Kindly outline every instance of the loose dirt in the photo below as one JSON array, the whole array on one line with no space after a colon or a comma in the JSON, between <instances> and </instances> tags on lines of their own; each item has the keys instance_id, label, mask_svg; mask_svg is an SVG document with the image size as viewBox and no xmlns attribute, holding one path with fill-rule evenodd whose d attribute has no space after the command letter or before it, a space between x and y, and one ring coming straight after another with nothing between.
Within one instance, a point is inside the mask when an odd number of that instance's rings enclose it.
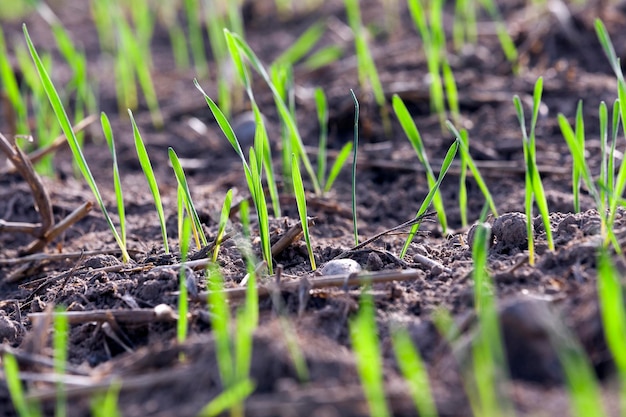
<instances>
[{"instance_id":1,"label":"loose dirt","mask_svg":"<svg viewBox=\"0 0 626 417\"><path fill-rule=\"evenodd\" d=\"M51 416L56 388L41 381L52 369L39 359L50 357L50 323L42 313L55 304L77 314L109 310L107 318L89 317L70 326L68 374L78 377L68 388L71 416L89 415L89 399L111 376L122 382L119 405L124 416L193 416L221 390L210 317L203 299L190 301L190 340L176 344L176 324L167 310L157 317L151 309L164 304L176 309L179 276L168 266L178 262L176 180L168 164L167 147L172 146L184 161L193 196L209 242L216 239L220 208L227 190L233 188L235 204L249 197L241 164L211 116L203 98L193 86L194 72L175 69L165 28L157 25L153 45L155 82L165 121L163 129L153 128L144 102L135 113L162 191L174 256L164 254L156 212L134 151L131 125L126 114L118 114L111 69L101 55L87 1L58 1L52 6L75 41L85 49L94 80L98 80L100 108L110 116L116 138L125 196L132 262L123 264L102 214L95 209L46 247L44 253L59 256L17 263L31 235L0 233L0 341L18 356L22 371L32 374L28 392L37 393ZM585 5L567 4L570 14L547 7L510 0L500 2L502 14L521 55L517 74L501 52L492 22L482 13L478 43L452 55L451 65L458 83L463 127L468 128L472 153L502 215L490 220L494 237L487 260L495 285L511 380L503 389L520 415L568 415L570 411L562 370L551 342L553 332L570 332L580 340L601 382L607 408L614 410L619 401L614 367L603 337L596 294L596 251L601 243L599 219L590 196L583 188L580 213L573 213L571 158L555 118L560 111L572 119L579 99L584 101L588 161L596 174L600 163L598 104L615 101L616 81L594 33L593 18L603 17L620 57L626 56L624 5L595 1ZM427 363L440 416L465 416L471 413L461 377L475 333L470 229L462 227L458 201L459 165L452 167L441 187L450 229L445 236L433 220L425 221L404 259L397 257L407 234L389 234L358 250L345 253L353 244L349 174L345 169L332 191L323 197L308 195L309 215L316 218L311 230L316 260L321 267L340 255L368 271L414 270L409 277L373 285L389 405L396 416L417 415L395 361L389 336L392 326L406 327ZM304 241L296 241L274 259L282 268L283 291L260 300L260 327L255 334L251 376L257 388L244 407L249 416L368 416L350 345L348 323L357 310L362 287L353 285L319 288L313 282L325 278L311 273ZM306 146L317 147L318 129L312 90L319 85L327 92L330 110L329 150L335 151L352 138L354 112L349 90L354 89L361 103L360 142L357 178L357 214L361 241L411 219L429 190L424 171L394 116L391 135L386 135L371 94L359 86L355 59L342 1L327 1L318 9L279 19L271 1L254 1L245 6L246 40L265 63L271 62L309 26L320 19L329 25L320 45L338 44L346 49L343 58L316 72L297 65L295 73L298 124ZM382 2L361 1L364 22L373 29L372 50L387 97L398 93L414 116L433 167L438 167L453 139L429 111L428 76L421 43L404 5L392 34L384 29ZM537 129L538 163L547 193L556 250L548 251L542 219L534 218L536 265L529 265L524 210L524 165L521 134L512 99L517 93L530 114L533 86L538 76L544 76L544 96ZM56 222L93 197L83 180L74 178L70 150L63 148L55 154L55 177L44 179ZM12 222L40 222L27 184L17 173L0 175L0 218ZM110 208L114 206L111 160L101 132L94 123L87 131L85 154ZM235 293L247 271L239 248L240 220L232 216L232 239L225 242L218 258L234 308L242 303ZM287 315L308 366L309 381L299 381L278 316ZM24 18L39 51L51 51L54 61L62 63L47 24L35 15ZM273 242L297 223L298 213L293 196L281 195L283 218L270 220ZM279 127L270 92L255 78L255 94L264 113L273 143L278 144ZM434 312L449 310L461 334L449 344L433 325ZM468 180L468 219L477 220L486 201L471 176ZM0 384L0 415L15 415L4 380ZM615 231L621 247L626 245L626 211L617 212ZM21 22L5 22L2 27L9 40L21 37ZM207 287L201 267L190 277L200 295ZM54 81L68 79L68 69L60 63L52 72ZM216 87L209 79L200 81L210 96L216 97ZM446 6L446 29L451 29L452 5ZM9 120L0 116L0 131L8 134ZM197 118L206 129L203 134L191 127ZM260 252L253 219L253 250ZM624 260L616 257L619 269L625 270ZM207 255L193 252L192 259Z\"/></svg>"}]
</instances>

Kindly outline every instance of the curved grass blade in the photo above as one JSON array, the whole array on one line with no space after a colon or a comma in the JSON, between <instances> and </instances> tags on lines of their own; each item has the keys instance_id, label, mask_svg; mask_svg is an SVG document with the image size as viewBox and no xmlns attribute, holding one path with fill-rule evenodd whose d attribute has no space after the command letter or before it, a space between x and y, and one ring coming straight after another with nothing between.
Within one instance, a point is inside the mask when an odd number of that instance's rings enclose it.
<instances>
[{"instance_id":1,"label":"curved grass blade","mask_svg":"<svg viewBox=\"0 0 626 417\"><path fill-rule=\"evenodd\" d=\"M332 165L324 187L324 192L329 192L332 187L342 168L345 164L352 150L353 146L353 142L347 142L342 148L338 154L335 161Z\"/></svg>"},{"instance_id":2,"label":"curved grass blade","mask_svg":"<svg viewBox=\"0 0 626 417\"><path fill-rule=\"evenodd\" d=\"M132 125L135 145L139 161L147 181L155 203L161 229L165 253L169 253L169 249L166 226L164 213L158 186L151 164L148 154L135 121L131 110L128 110Z\"/></svg>"},{"instance_id":3,"label":"curved grass blade","mask_svg":"<svg viewBox=\"0 0 626 417\"><path fill-rule=\"evenodd\" d=\"M101 112L101 124L104 134L112 156L113 174L114 185L120 225L120 235L122 243L126 248L126 230L125 211L123 193L117 160L114 138L109 120L105 113Z\"/></svg>"},{"instance_id":4,"label":"curved grass blade","mask_svg":"<svg viewBox=\"0 0 626 417\"><path fill-rule=\"evenodd\" d=\"M172 147L168 147L168 152L169 158L171 163L179 186L181 187L184 194L185 205L192 220L192 230L198 250L201 246L206 246L208 243L205 234L204 234L200 220L194 205L184 171L181 165L176 153Z\"/></svg>"},{"instance_id":5,"label":"curved grass blade","mask_svg":"<svg viewBox=\"0 0 626 417\"><path fill-rule=\"evenodd\" d=\"M221 243L221 239L223 238L228 221L230 213L232 200L232 189L230 188L226 194L224 202L222 207L218 229L215 241L215 247L213 252L212 261L216 263Z\"/></svg>"},{"instance_id":6,"label":"curved grass blade","mask_svg":"<svg viewBox=\"0 0 626 417\"><path fill-rule=\"evenodd\" d=\"M213 417L222 415L229 409L231 409L241 404L254 392L255 384L250 379L246 379L235 384L225 390L220 394L214 398L202 409L198 415L200 417Z\"/></svg>"},{"instance_id":7,"label":"curved grass blade","mask_svg":"<svg viewBox=\"0 0 626 417\"><path fill-rule=\"evenodd\" d=\"M487 186L474 161L469 152L469 150L462 141L459 141L459 146L466 159L467 164L476 182L487 202L492 213L497 217L498 213L495 204ZM461 135L452 123L446 120L446 124L448 128L455 136L458 140L461 136Z\"/></svg>"},{"instance_id":8,"label":"curved grass blade","mask_svg":"<svg viewBox=\"0 0 626 417\"><path fill-rule=\"evenodd\" d=\"M188 268L184 265L188 257L189 244L191 232L191 225L189 217L185 217L183 221L182 233L179 242L181 261L181 266L179 269L179 285L178 308L177 333L177 340L180 344L186 340L188 331L188 289L187 280Z\"/></svg>"},{"instance_id":9,"label":"curved grass blade","mask_svg":"<svg viewBox=\"0 0 626 417\"><path fill-rule=\"evenodd\" d=\"M355 246L359 244L358 231L357 219L356 202L356 173L358 150L358 143L359 135L358 131L359 115L359 104L354 92L351 88L350 91L354 104L355 111L354 124L354 149L352 167L352 203L353 225L353 229L355 242Z\"/></svg>"},{"instance_id":10,"label":"curved grass blade","mask_svg":"<svg viewBox=\"0 0 626 417\"><path fill-rule=\"evenodd\" d=\"M31 56L35 64L36 68L44 89L60 125L66 137L75 161L88 184L97 201L116 242L120 248L123 260L127 262L130 258L125 246L112 221L105 206L98 188L80 147L79 143L73 131L71 124L63 106L62 102L35 48L30 37L25 24L23 24L23 30Z\"/></svg>"},{"instance_id":11,"label":"curved grass blade","mask_svg":"<svg viewBox=\"0 0 626 417\"><path fill-rule=\"evenodd\" d=\"M316 269L316 265L311 243L308 222L306 200L305 191L299 167L297 155L293 154L292 159L292 171L294 191L295 195L300 219L309 257L311 268L314 272Z\"/></svg>"},{"instance_id":12,"label":"curved grass blade","mask_svg":"<svg viewBox=\"0 0 626 417\"><path fill-rule=\"evenodd\" d=\"M441 184L456 155L461 140L458 137L453 144L452 144L447 152L442 164L438 178L434 186L430 188L429 192L425 198L416 214L415 219L425 214ZM411 229L408 237L401 251L400 257L404 258L411 242L419 229L421 222L417 222Z\"/></svg>"},{"instance_id":13,"label":"curved grass blade","mask_svg":"<svg viewBox=\"0 0 626 417\"><path fill-rule=\"evenodd\" d=\"M392 106L401 125L406 135L414 149L421 163L425 169L429 187L432 188L436 182L435 176L428 159L421 136L406 106L402 100L398 95L394 95L392 99ZM447 220L441 192L437 191L433 200L433 205L435 209L444 234L447 232Z\"/></svg>"}]
</instances>

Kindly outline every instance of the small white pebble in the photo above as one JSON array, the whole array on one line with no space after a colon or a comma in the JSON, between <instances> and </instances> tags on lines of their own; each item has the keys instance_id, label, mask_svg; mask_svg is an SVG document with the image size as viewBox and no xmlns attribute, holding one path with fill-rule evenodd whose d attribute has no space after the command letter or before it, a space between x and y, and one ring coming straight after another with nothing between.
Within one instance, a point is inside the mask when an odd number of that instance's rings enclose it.
<instances>
[{"instance_id":1,"label":"small white pebble","mask_svg":"<svg viewBox=\"0 0 626 417\"><path fill-rule=\"evenodd\" d=\"M343 275L360 272L362 268L359 263L351 259L335 259L337 260L332 260L325 264L319 271L323 276Z\"/></svg>"}]
</instances>

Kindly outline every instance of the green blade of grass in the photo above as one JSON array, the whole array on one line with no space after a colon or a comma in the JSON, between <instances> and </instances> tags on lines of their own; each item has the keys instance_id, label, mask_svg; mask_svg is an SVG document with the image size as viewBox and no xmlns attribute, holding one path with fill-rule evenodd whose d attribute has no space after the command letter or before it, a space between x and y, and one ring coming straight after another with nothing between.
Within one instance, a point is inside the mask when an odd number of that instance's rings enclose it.
<instances>
[{"instance_id":1,"label":"green blade of grass","mask_svg":"<svg viewBox=\"0 0 626 417\"><path fill-rule=\"evenodd\" d=\"M386 417L390 415L385 397L385 392L383 380L383 364L381 358L375 315L374 301L372 295L364 292L361 296L359 312L355 318L350 321L350 336L352 344L356 357L357 369L369 407L370 415L374 417Z\"/></svg>"},{"instance_id":2,"label":"green blade of grass","mask_svg":"<svg viewBox=\"0 0 626 417\"><path fill-rule=\"evenodd\" d=\"M415 218L418 218L424 214L425 214L441 184L456 155L457 151L459 147L460 139L456 139L454 143L449 148L443 161L438 178L433 187L431 187L429 191L417 212ZM412 240L419 229L421 222L419 222L412 226L407 239L400 253L400 257L404 258Z\"/></svg>"},{"instance_id":3,"label":"green blade of grass","mask_svg":"<svg viewBox=\"0 0 626 417\"><path fill-rule=\"evenodd\" d=\"M358 131L359 117L359 104L354 92L351 88L350 91L354 104L355 113L354 122L354 148L352 166L352 203L353 225L353 234L354 232L355 245L359 245L358 230L357 218L356 201L356 173L358 150L358 145L359 135Z\"/></svg>"},{"instance_id":4,"label":"green blade of grass","mask_svg":"<svg viewBox=\"0 0 626 417\"><path fill-rule=\"evenodd\" d=\"M497 217L498 213L495 204L487 186L470 153L469 150L462 141L459 141L459 146L466 159L467 164L474 178L474 179L486 200L492 213ZM449 129L457 139L461 137L461 135L454 125L446 120L446 124Z\"/></svg>"},{"instance_id":5,"label":"green blade of grass","mask_svg":"<svg viewBox=\"0 0 626 417\"><path fill-rule=\"evenodd\" d=\"M429 187L432 188L436 182L435 176L428 159L421 136L406 106L400 97L394 94L392 101L392 105L395 113L405 133L416 153L419 160L425 169ZM444 234L447 232L447 219L441 193L437 191L433 199L433 205L435 209Z\"/></svg>"},{"instance_id":6,"label":"green blade of grass","mask_svg":"<svg viewBox=\"0 0 626 417\"><path fill-rule=\"evenodd\" d=\"M321 194L321 188L318 183L316 176L305 149L295 121L292 116L290 111L271 80L271 78L256 55L244 40L236 34L232 33L225 29L225 34L227 41L237 46L238 50L242 52L269 87L271 91L275 101L279 115L289 130L293 141L294 149L297 149L297 154L304 165L307 172L311 179L316 195Z\"/></svg>"},{"instance_id":7,"label":"green blade of grass","mask_svg":"<svg viewBox=\"0 0 626 417\"><path fill-rule=\"evenodd\" d=\"M165 253L169 253L169 249L166 226L164 213L159 190L149 157L140 133L133 116L132 111L128 110L128 113L132 123L134 140L137 154L141 166L148 183L156 208L161 229Z\"/></svg>"},{"instance_id":8,"label":"green blade of grass","mask_svg":"<svg viewBox=\"0 0 626 417\"><path fill-rule=\"evenodd\" d=\"M182 233L179 242L181 261L181 266L179 269L179 285L178 308L177 333L177 342L182 343L186 340L188 331L188 292L187 275L188 271L184 264L187 260L188 257L189 243L191 236L191 223L188 216L183 220Z\"/></svg>"},{"instance_id":9,"label":"green blade of grass","mask_svg":"<svg viewBox=\"0 0 626 417\"><path fill-rule=\"evenodd\" d=\"M300 219L309 257L311 268L314 272L316 269L316 264L312 248L308 224L306 200L305 192L297 158L295 154L292 155L292 170L294 190Z\"/></svg>"},{"instance_id":10,"label":"green blade of grass","mask_svg":"<svg viewBox=\"0 0 626 417\"><path fill-rule=\"evenodd\" d=\"M216 236L215 243L215 247L213 252L212 261L216 263L221 243L221 241L224 235L226 227L229 217L231 208L232 198L232 189L229 189L226 194L220 215L220 219L218 228L218 232Z\"/></svg>"},{"instance_id":11,"label":"green blade of grass","mask_svg":"<svg viewBox=\"0 0 626 417\"><path fill-rule=\"evenodd\" d=\"M101 125L112 157L113 173L114 187L120 225L120 235L123 245L126 246L126 230L125 211L122 186L120 177L114 138L109 120L105 113L101 112Z\"/></svg>"},{"instance_id":12,"label":"green blade of grass","mask_svg":"<svg viewBox=\"0 0 626 417\"><path fill-rule=\"evenodd\" d=\"M18 364L16 359L11 353L3 353L2 360L6 382L13 405L20 417L40 417L41 413L37 406L28 402L26 399L20 378Z\"/></svg>"},{"instance_id":13,"label":"green blade of grass","mask_svg":"<svg viewBox=\"0 0 626 417\"><path fill-rule=\"evenodd\" d=\"M63 314L55 314L53 322L54 333L53 334L54 364L53 368L56 374L64 376L67 365L68 350L69 330L69 322L67 317ZM67 400L66 389L64 383L59 381L56 385L55 417L65 417L67 414ZM64 308L58 307L55 312L63 312Z\"/></svg>"},{"instance_id":14,"label":"green blade of grass","mask_svg":"<svg viewBox=\"0 0 626 417\"><path fill-rule=\"evenodd\" d=\"M206 246L208 243L205 235L203 231L201 223L193 202L190 189L189 188L184 171L181 165L177 155L173 148L169 146L168 151L169 158L177 180L178 184L182 189L184 193L185 206L193 222L191 226L198 250L202 246Z\"/></svg>"},{"instance_id":15,"label":"green blade of grass","mask_svg":"<svg viewBox=\"0 0 626 417\"><path fill-rule=\"evenodd\" d=\"M222 294L224 285L223 278L216 264L209 264L207 271L208 277L207 290L208 288L208 297L207 301L209 306L212 319L211 323L213 332L215 336L216 353L216 357L223 388L230 387L234 379L234 369L235 369L231 352L230 316L230 312L226 298Z\"/></svg>"},{"instance_id":16,"label":"green blade of grass","mask_svg":"<svg viewBox=\"0 0 626 417\"><path fill-rule=\"evenodd\" d=\"M77 139L59 96L37 52L32 42L25 24L23 24L23 30L31 56L34 62L45 92L52 107L59 123L66 137L75 160L97 201L116 242L120 248L124 260L127 261L130 257L109 215L92 174L85 159Z\"/></svg>"},{"instance_id":17,"label":"green blade of grass","mask_svg":"<svg viewBox=\"0 0 626 417\"><path fill-rule=\"evenodd\" d=\"M320 129L317 164L317 176L320 186L325 187L327 155L328 123L328 108L326 96L322 88L318 87L315 91L315 100L317 112L319 128Z\"/></svg>"},{"instance_id":18,"label":"green blade of grass","mask_svg":"<svg viewBox=\"0 0 626 417\"><path fill-rule=\"evenodd\" d=\"M329 174L326 180L324 188L324 192L329 192L332 187L342 168L345 164L351 152L352 152L353 144L352 142L347 142L341 149L337 156L335 161L331 167Z\"/></svg>"},{"instance_id":19,"label":"green blade of grass","mask_svg":"<svg viewBox=\"0 0 626 417\"><path fill-rule=\"evenodd\" d=\"M292 43L290 47L286 50L275 60L273 65L288 64L293 65L304 57L317 43L321 38L325 31L326 22L320 21L310 26L302 35Z\"/></svg>"},{"instance_id":20,"label":"green blade of grass","mask_svg":"<svg viewBox=\"0 0 626 417\"><path fill-rule=\"evenodd\" d=\"M436 405L430 387L428 373L423 360L418 350L413 344L407 331L398 329L392 333L392 343L399 367L406 381L409 386L409 390L420 416L425 417L438 417Z\"/></svg>"},{"instance_id":21,"label":"green blade of grass","mask_svg":"<svg viewBox=\"0 0 626 417\"><path fill-rule=\"evenodd\" d=\"M198 415L200 417L212 417L222 415L225 411L243 403L247 397L254 393L255 385L250 379L246 379L235 384L214 398L202 409Z\"/></svg>"}]
</instances>

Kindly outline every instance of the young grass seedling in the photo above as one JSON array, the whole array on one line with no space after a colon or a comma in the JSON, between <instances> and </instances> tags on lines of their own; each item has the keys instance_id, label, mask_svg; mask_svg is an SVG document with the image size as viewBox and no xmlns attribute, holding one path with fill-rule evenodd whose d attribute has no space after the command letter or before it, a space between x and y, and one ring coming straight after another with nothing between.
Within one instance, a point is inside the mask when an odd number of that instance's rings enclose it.
<instances>
[{"instance_id":1,"label":"young grass seedling","mask_svg":"<svg viewBox=\"0 0 626 417\"><path fill-rule=\"evenodd\" d=\"M356 173L358 150L358 143L359 135L358 131L359 117L359 103L353 90L351 88L350 92L354 102L355 113L354 122L354 149L352 165L352 203L353 225L353 230L355 242L355 246L359 244L358 231L357 219L356 200Z\"/></svg>"},{"instance_id":2,"label":"young grass seedling","mask_svg":"<svg viewBox=\"0 0 626 417\"><path fill-rule=\"evenodd\" d=\"M579 100L577 107L575 121L575 137L578 145L583 152L585 152L585 138L583 114L583 105L582 100ZM582 172L580 167L576 164L574 164L572 170L572 184L574 203L574 211L578 214L580 211L580 194L581 178Z\"/></svg>"},{"instance_id":3,"label":"young grass seedling","mask_svg":"<svg viewBox=\"0 0 626 417\"><path fill-rule=\"evenodd\" d=\"M425 168L429 188L433 188L436 182L435 176L429 162L421 136L403 101L398 95L394 95L392 99L392 105L395 113L405 133L416 153L420 162ZM433 205L437 213L438 218L441 225L443 234L447 233L447 220L441 192L437 191L433 199Z\"/></svg>"},{"instance_id":4,"label":"young grass seedling","mask_svg":"<svg viewBox=\"0 0 626 417\"><path fill-rule=\"evenodd\" d=\"M281 120L287 127L290 133L292 142L292 148L303 164L311 180L316 195L321 195L321 188L306 152L294 118L281 96L279 92L272 82L270 77L258 58L244 40L238 35L226 30L224 30L228 46L231 51L231 56L240 75L243 73L244 67L241 57L237 54L232 53L234 48L244 55L257 72L263 79L271 90Z\"/></svg>"},{"instance_id":5,"label":"young grass seedling","mask_svg":"<svg viewBox=\"0 0 626 417\"><path fill-rule=\"evenodd\" d=\"M109 387L105 394L97 394L90 399L91 406L90 406L93 417L123 417L118 407L119 397L119 392L121 388L121 383L114 381Z\"/></svg>"},{"instance_id":6,"label":"young grass seedling","mask_svg":"<svg viewBox=\"0 0 626 417\"><path fill-rule=\"evenodd\" d=\"M192 224L189 217L185 217L183 221L182 234L179 238L180 260L181 265L179 269L179 285L178 308L177 335L177 340L180 345L186 340L188 331L188 296L189 286L187 280L190 279L194 279L193 274L193 271L188 269L185 264L188 258L189 244L191 233ZM189 274L193 275L190 278L188 275ZM181 359L183 359L183 355L181 353Z\"/></svg>"},{"instance_id":7,"label":"young grass seedling","mask_svg":"<svg viewBox=\"0 0 626 417\"><path fill-rule=\"evenodd\" d=\"M468 166L467 158L465 153L461 153L461 169L459 177L459 206L461 218L462 227L466 228L468 224L467 215L467 185L466 180L467 176ZM466 130L464 128L460 133L460 140L465 148L469 149L469 136Z\"/></svg>"},{"instance_id":8,"label":"young grass seedling","mask_svg":"<svg viewBox=\"0 0 626 417\"><path fill-rule=\"evenodd\" d=\"M53 366L54 370L57 375L64 375L66 370L68 351L69 329L69 322L67 317L63 314L55 314L53 322L54 333L53 334L53 349L54 353ZM63 382L58 381L56 385L57 390L55 408L55 417L65 417L67 414L67 398ZM57 307L54 311L62 313L65 309Z\"/></svg>"},{"instance_id":9,"label":"young grass seedling","mask_svg":"<svg viewBox=\"0 0 626 417\"><path fill-rule=\"evenodd\" d=\"M250 396L254 392L255 384L249 379L236 383L211 400L199 413L197 417L213 417L223 415L227 410L232 409L230 410L241 408L246 398Z\"/></svg>"},{"instance_id":10,"label":"young grass seedling","mask_svg":"<svg viewBox=\"0 0 626 417\"><path fill-rule=\"evenodd\" d=\"M138 128L135 121L131 110L127 110L130 117L133 129L133 133L136 150L140 164L146 178L155 203L155 207L157 211L159 222L161 230L164 248L165 253L169 253L169 249L166 226L164 213L158 186L147 151Z\"/></svg>"},{"instance_id":11,"label":"young grass seedling","mask_svg":"<svg viewBox=\"0 0 626 417\"><path fill-rule=\"evenodd\" d=\"M28 124L27 104L23 98L17 80L16 75L11 65L3 32L0 27L0 80L2 83L2 89L5 93L15 112L15 119L16 121L15 132L9 132L15 134L27 135L30 131Z\"/></svg>"},{"instance_id":12,"label":"young grass seedling","mask_svg":"<svg viewBox=\"0 0 626 417\"><path fill-rule=\"evenodd\" d=\"M178 185L183 192L184 205L188 214L192 220L191 226L197 249L207 245L208 243L202 227L201 223L191 196L191 193L183 169L177 156L173 148L169 147L168 150L169 158L173 168L175 175L177 179Z\"/></svg>"},{"instance_id":13,"label":"young grass seedling","mask_svg":"<svg viewBox=\"0 0 626 417\"><path fill-rule=\"evenodd\" d=\"M296 198L299 215L301 221L302 229L308 252L312 271L316 271L316 263L312 248L308 224L308 220L307 211L305 191L299 167L298 160L295 154L293 154L292 161L292 170L294 191Z\"/></svg>"},{"instance_id":14,"label":"young grass seedling","mask_svg":"<svg viewBox=\"0 0 626 417\"><path fill-rule=\"evenodd\" d=\"M615 363L620 380L621 388L622 414L626 411L626 351L623 344L623 335L626 334L626 312L624 308L623 286L621 283L622 276L612 261L606 248L601 248L598 257L598 272L597 289L604 334L606 341Z\"/></svg>"},{"instance_id":15,"label":"young grass seedling","mask_svg":"<svg viewBox=\"0 0 626 417\"><path fill-rule=\"evenodd\" d=\"M431 392L428 373L424 362L418 350L414 345L408 332L404 329L396 329L392 334L392 342L396 358L401 372L409 387L409 390L420 416L425 417L437 417L438 415L435 401Z\"/></svg>"},{"instance_id":16,"label":"young grass seedling","mask_svg":"<svg viewBox=\"0 0 626 417\"><path fill-rule=\"evenodd\" d=\"M375 315L374 297L365 290L362 292L358 315L350 323L350 338L356 358L357 369L369 407L371 417L385 417L390 415L386 401L383 377L383 364L381 357Z\"/></svg>"},{"instance_id":17,"label":"young grass seedling","mask_svg":"<svg viewBox=\"0 0 626 417\"><path fill-rule=\"evenodd\" d=\"M550 216L544 190L541 179L536 160L535 132L541 99L543 84L543 80L540 76L536 82L533 97L533 110L530 128L530 134L528 135L526 129L526 125L523 108L520 98L516 95L513 99L522 133L524 155L526 167L525 179L526 183L525 192L525 203L529 257L529 263L534 266L534 234L532 222L533 214L533 202L536 202L541 215L546 233L546 239L550 250L555 250L550 223Z\"/></svg>"},{"instance_id":18,"label":"young grass seedling","mask_svg":"<svg viewBox=\"0 0 626 417\"><path fill-rule=\"evenodd\" d=\"M18 363L15 357L9 353L5 353L2 357L2 361L6 383L8 388L12 403L20 417L39 417L42 415L38 405L32 403L27 400L22 385L22 381L20 380Z\"/></svg>"},{"instance_id":19,"label":"young grass seedling","mask_svg":"<svg viewBox=\"0 0 626 417\"><path fill-rule=\"evenodd\" d=\"M225 233L225 230L229 219L231 207L232 199L232 189L229 189L225 197L220 216L220 219L218 227L218 231L215 240L215 246L212 257L212 261L215 262L217 261L219 250L221 246L221 241Z\"/></svg>"},{"instance_id":20,"label":"young grass seedling","mask_svg":"<svg viewBox=\"0 0 626 417\"><path fill-rule=\"evenodd\" d=\"M56 90L32 42L27 30L26 25L23 25L23 30L31 56L35 64L44 89L60 125L66 137L75 160L97 201L116 242L121 249L123 262L127 262L130 258L125 246L112 221L104 204L103 200L80 147L62 103Z\"/></svg>"},{"instance_id":21,"label":"young grass seedling","mask_svg":"<svg viewBox=\"0 0 626 417\"><path fill-rule=\"evenodd\" d=\"M318 21L312 25L294 41L295 42L277 58L272 65L286 65L293 66L312 50L324 34L326 24L322 21Z\"/></svg>"},{"instance_id":22,"label":"young grass seedling","mask_svg":"<svg viewBox=\"0 0 626 417\"><path fill-rule=\"evenodd\" d=\"M269 238L269 229L267 208L262 183L261 172L263 160L266 159L264 151L267 145L267 135L258 112L255 112L256 120L257 124L255 132L255 146L250 148L250 163L249 165L237 138L230 124L218 106L204 91L196 80L194 80L197 89L203 94L208 105L211 111L222 131L241 160L243 165L245 175L249 190L255 205L259 222L259 234L261 238L261 245L264 260L267 262L270 273L273 273L273 269L271 251L271 244Z\"/></svg>"},{"instance_id":23,"label":"young grass seedling","mask_svg":"<svg viewBox=\"0 0 626 417\"><path fill-rule=\"evenodd\" d=\"M450 146L442 163L438 178L435 184L431 187L429 191L417 212L415 218L417 219L425 214L433 200L449 168L450 167L459 147L460 139L457 138L454 143ZM401 251L400 257L403 259L411 243L421 224L421 220L411 227L408 237Z\"/></svg>"},{"instance_id":24,"label":"young grass seedling","mask_svg":"<svg viewBox=\"0 0 626 417\"><path fill-rule=\"evenodd\" d=\"M200 25L200 19L198 19L198 11L202 9L198 0L184 0L184 7L186 15L189 34L189 38L195 69L196 69L197 77L203 78L209 73L208 69L203 38L202 29Z\"/></svg>"},{"instance_id":25,"label":"young grass seedling","mask_svg":"<svg viewBox=\"0 0 626 417\"><path fill-rule=\"evenodd\" d=\"M122 186L118 166L114 138L109 120L105 113L101 112L101 124L103 131L106 140L112 157L113 179L120 226L120 236L123 246L126 247L126 228L125 211Z\"/></svg>"},{"instance_id":26,"label":"young grass seedling","mask_svg":"<svg viewBox=\"0 0 626 417\"><path fill-rule=\"evenodd\" d=\"M472 345L473 367L470 373L475 381L470 392L475 392L474 407L474 415L495 416L513 415L511 406L501 391L502 383L507 381L506 363L495 300L495 289L487 270L487 259L490 237L490 228L483 224L479 224L476 230L472 244L472 255L474 262L473 276L474 280L474 303L478 318L479 332Z\"/></svg>"},{"instance_id":27,"label":"young grass seedling","mask_svg":"<svg viewBox=\"0 0 626 417\"><path fill-rule=\"evenodd\" d=\"M384 92L367 40L364 28L362 23L359 0L345 0L345 5L348 22L354 35L355 48L358 66L359 81L362 88L365 89L369 86L374 95L375 100L380 109L384 132L389 136L391 133L391 124L389 118Z\"/></svg>"},{"instance_id":28,"label":"young grass seedling","mask_svg":"<svg viewBox=\"0 0 626 417\"><path fill-rule=\"evenodd\" d=\"M457 130L455 126L450 121L446 121L446 125L452 134L457 138L461 152L462 158L464 158L470 171L473 175L474 179L486 200L489 208L496 218L498 214L495 204L487 186L474 161L469 152L469 149L461 139L463 134Z\"/></svg>"}]
</instances>

